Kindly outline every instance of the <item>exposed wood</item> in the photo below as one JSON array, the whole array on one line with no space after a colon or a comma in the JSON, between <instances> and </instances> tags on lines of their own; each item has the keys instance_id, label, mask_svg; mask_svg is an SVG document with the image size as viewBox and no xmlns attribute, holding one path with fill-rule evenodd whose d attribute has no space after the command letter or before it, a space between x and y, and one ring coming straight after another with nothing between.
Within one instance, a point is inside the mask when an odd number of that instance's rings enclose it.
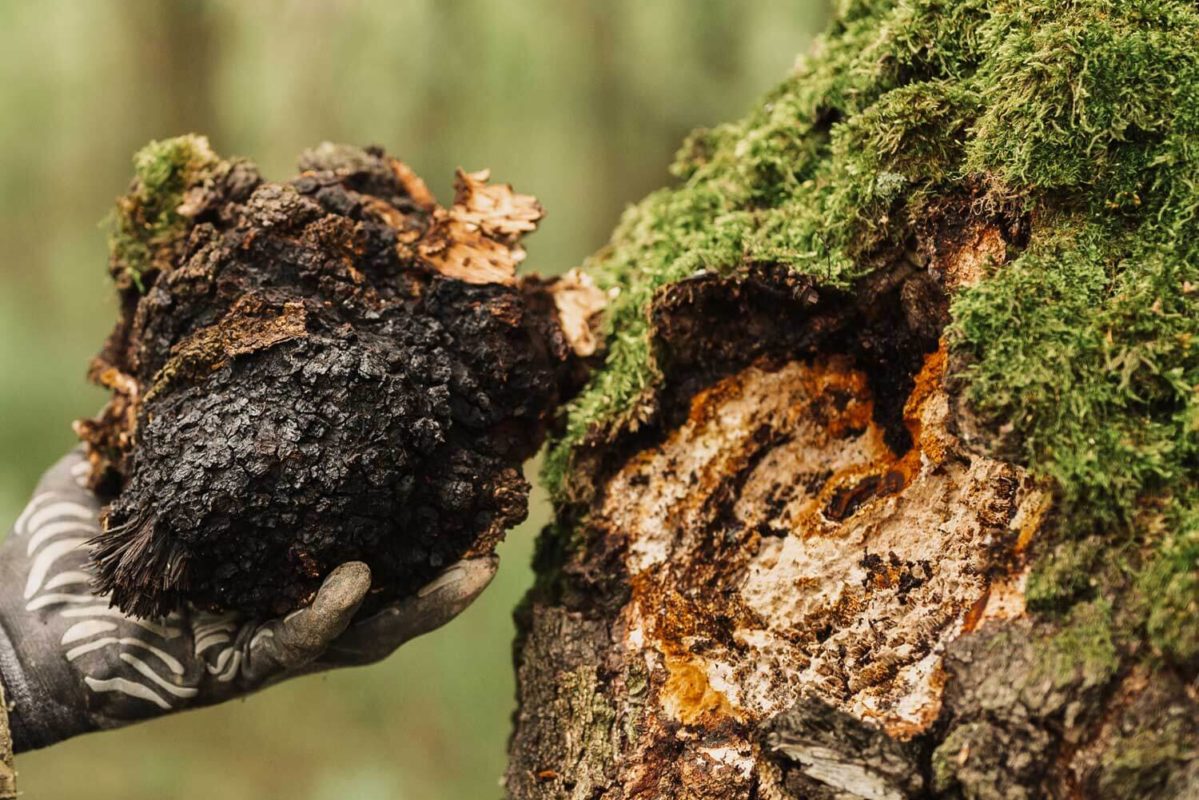
<instances>
[{"instance_id":1,"label":"exposed wood","mask_svg":"<svg viewBox=\"0 0 1199 800\"><path fill-rule=\"evenodd\" d=\"M732 280L706 279L705 288L672 286L654 301L665 362L688 366L666 374L668 398L675 375L694 384L695 362L714 368L706 385L660 401L658 428L620 439L596 462L594 500L546 532L537 564L542 579L520 614L519 703L507 787L514 798L715 798L1116 797L1120 779L1103 748L1113 726L1148 726L1147 714L1164 713L1189 748L1196 742L1194 697L1174 681L1151 686L1134 675L1116 683L1108 666L1064 654L1056 625L1029 617L1024 601L1028 551L1051 508L1050 495L1015 464L972 450L959 436L944 346L935 344L945 298L927 293L922 269L903 265L848 296L814 293L767 269ZM998 229L984 227L940 240L935 287L968 284L974 263L1003 256L1006 247ZM1199 788L1192 772L1164 775L1160 797L1192 796ZM748 348L721 328L726 322L759 342ZM898 351L877 359L888 329ZM780 288L790 285L791 300L777 306Z\"/></svg>"}]
</instances>

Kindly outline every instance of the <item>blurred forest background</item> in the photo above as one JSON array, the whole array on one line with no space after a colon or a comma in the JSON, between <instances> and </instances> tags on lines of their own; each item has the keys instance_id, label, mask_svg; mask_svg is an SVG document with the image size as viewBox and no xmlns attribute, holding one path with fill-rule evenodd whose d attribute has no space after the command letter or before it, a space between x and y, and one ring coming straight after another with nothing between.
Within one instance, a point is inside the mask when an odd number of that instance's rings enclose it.
<instances>
[{"instance_id":1,"label":"blurred forest background","mask_svg":"<svg viewBox=\"0 0 1199 800\"><path fill-rule=\"evenodd\" d=\"M0 405L0 528L16 517L42 469L73 444L70 421L96 411L104 396L83 382L85 367L113 322L115 310L107 280L104 216L130 177L130 155L146 141L189 131L207 133L218 152L249 156L272 178L290 176L299 150L323 140L381 144L414 167L446 201L454 167L491 167L496 178L541 198L549 216L530 244L529 268L552 273L578 264L604 242L624 207L669 180L667 165L688 130L737 117L785 74L827 19L827 0L213 0L0 0ZM52 799L289 798L300 799L497 798L513 704L512 610L532 578L528 565L533 537L547 515L544 496L536 495L530 521L508 536L499 577L484 598L453 625L411 644L380 666L295 681L245 701L74 741L17 759L28 797Z\"/></svg>"}]
</instances>

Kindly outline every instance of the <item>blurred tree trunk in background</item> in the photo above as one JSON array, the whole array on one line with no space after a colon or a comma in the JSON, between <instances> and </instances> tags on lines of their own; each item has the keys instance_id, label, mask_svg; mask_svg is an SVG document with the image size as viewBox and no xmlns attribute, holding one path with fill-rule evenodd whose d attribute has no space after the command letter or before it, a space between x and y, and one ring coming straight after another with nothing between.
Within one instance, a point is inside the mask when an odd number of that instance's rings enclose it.
<instances>
[{"instance_id":1,"label":"blurred tree trunk in background","mask_svg":"<svg viewBox=\"0 0 1199 800\"><path fill-rule=\"evenodd\" d=\"M205 3L172 3L144 8L129 5L121 9L121 22L128 30L139 72L154 79L147 82L156 95L154 103L159 125L163 131L201 131L218 140L224 133L213 122L219 118L213 82L220 55L217 42L216 17L211 6Z\"/></svg>"}]
</instances>

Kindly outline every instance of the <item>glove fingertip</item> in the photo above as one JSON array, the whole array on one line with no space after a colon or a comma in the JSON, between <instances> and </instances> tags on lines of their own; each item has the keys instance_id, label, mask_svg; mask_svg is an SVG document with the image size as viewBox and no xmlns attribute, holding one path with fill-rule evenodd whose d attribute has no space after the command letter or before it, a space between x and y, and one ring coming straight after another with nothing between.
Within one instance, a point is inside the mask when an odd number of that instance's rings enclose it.
<instances>
[{"instance_id":1,"label":"glove fingertip","mask_svg":"<svg viewBox=\"0 0 1199 800\"><path fill-rule=\"evenodd\" d=\"M450 595L461 598L474 598L488 586L498 569L499 558L492 554L491 556L462 560L448 568L432 581L421 588L416 595L421 599L437 593Z\"/></svg>"},{"instance_id":2,"label":"glove fingertip","mask_svg":"<svg viewBox=\"0 0 1199 800\"><path fill-rule=\"evenodd\" d=\"M362 562L347 562L338 566L326 577L311 606L311 610L320 615L336 615L340 612L352 614L365 597L370 588L372 579L370 567Z\"/></svg>"},{"instance_id":3,"label":"glove fingertip","mask_svg":"<svg viewBox=\"0 0 1199 800\"><path fill-rule=\"evenodd\" d=\"M327 576L314 599L310 605L293 613L283 620L280 629L280 637L284 646L299 654L304 654L308 657L318 655L327 645L347 628L370 588L371 582L371 571L364 562L347 562L338 566Z\"/></svg>"}]
</instances>

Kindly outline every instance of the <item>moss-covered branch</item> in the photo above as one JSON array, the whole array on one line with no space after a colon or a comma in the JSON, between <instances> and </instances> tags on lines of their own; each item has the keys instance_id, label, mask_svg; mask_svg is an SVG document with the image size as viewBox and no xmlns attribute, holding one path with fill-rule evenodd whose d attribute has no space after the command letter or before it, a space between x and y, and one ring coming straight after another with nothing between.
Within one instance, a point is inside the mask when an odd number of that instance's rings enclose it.
<instances>
[{"instance_id":1,"label":"moss-covered branch","mask_svg":"<svg viewBox=\"0 0 1199 800\"><path fill-rule=\"evenodd\" d=\"M741 121L697 133L683 147L674 168L682 183L654 194L628 212L609 245L587 265L618 295L610 315L608 362L569 410L566 434L552 448L546 475L560 500L568 501L586 481L571 471L579 451L652 419L661 378L647 311L656 291L701 270L729 274L755 263L781 264L825 287L846 287L912 245L916 230L950 203L980 211L1006 209L1024 222L1012 258L955 295L948 335L968 404L994 441L1053 484L1058 500L1057 537L1071 541L1098 534L1105 547L1131 542L1130 567L1139 573L1154 645L1166 656L1194 664L1199 642L1188 623L1199 600L1194 568L1199 539L1194 513L1199 459L1199 54L1199 9L1182 0L1008 0L847 2L830 31L790 77ZM1055 589L1046 584L1048 560L1039 572L1041 604L1065 609L1076 595L1072 573Z\"/></svg>"},{"instance_id":2,"label":"moss-covered branch","mask_svg":"<svg viewBox=\"0 0 1199 800\"><path fill-rule=\"evenodd\" d=\"M792 75L740 121L692 135L676 158L677 183L629 209L608 246L587 265L613 295L604 365L572 405L545 468L560 518L544 538L542 580L529 602L531 620L562 607L611 626L610 664L650 663L649 689L634 697L615 672L601 689L640 728L621 759L648 766L658 783L623 767L612 781L634 797L784 785L799 797L840 797L869 785L875 796L1030 797L1061 792L1108 797L1174 797L1197 786L1195 704L1185 688L1199 676L1199 79L1199 7L1181 0L841 0L834 25ZM872 435L860 428L818 457L832 475L786 460L806 430L792 427L795 405L764 414L768 399L737 407L739 392L790 359L846 376L829 355L845 356L869 386L872 417L904 472L882 450L857 483L838 483L837 463ZM800 756L771 773L744 727L789 691L832 702L868 729L877 723L915 746L902 752L921 777L914 788L862 763L851 742L878 740L861 730L838 741L784 741ZM911 710L930 697L902 673L922 639L895 642L916 598L885 605L887 591L949 576L958 514L976 515L987 532L965 548L984 557L964 574L985 575L982 588L965 579L937 594L922 617L945 681L935 721L896 727L889 701ZM759 679L734 670L745 658L792 677L769 702L749 688ZM781 569L789 552L799 566L776 605L761 606L760 572ZM818 704L799 701L787 731L826 726ZM960 470L986 470L1016 485L967 491ZM858 573L837 565L850 554L821 548L831 534L847 549L865 548ZM713 716L677 715L681 684ZM944 536L943 554L922 563L921 543ZM948 508L943 519L904 523L921 508ZM830 642L841 642L838 664L820 662ZM521 746L541 734L533 722L517 731ZM870 686L886 686L882 700L860 700ZM897 408L910 436L896 433ZM820 561L819 578L799 568ZM1166 746L1163 731L1187 745Z\"/></svg>"}]
</instances>

